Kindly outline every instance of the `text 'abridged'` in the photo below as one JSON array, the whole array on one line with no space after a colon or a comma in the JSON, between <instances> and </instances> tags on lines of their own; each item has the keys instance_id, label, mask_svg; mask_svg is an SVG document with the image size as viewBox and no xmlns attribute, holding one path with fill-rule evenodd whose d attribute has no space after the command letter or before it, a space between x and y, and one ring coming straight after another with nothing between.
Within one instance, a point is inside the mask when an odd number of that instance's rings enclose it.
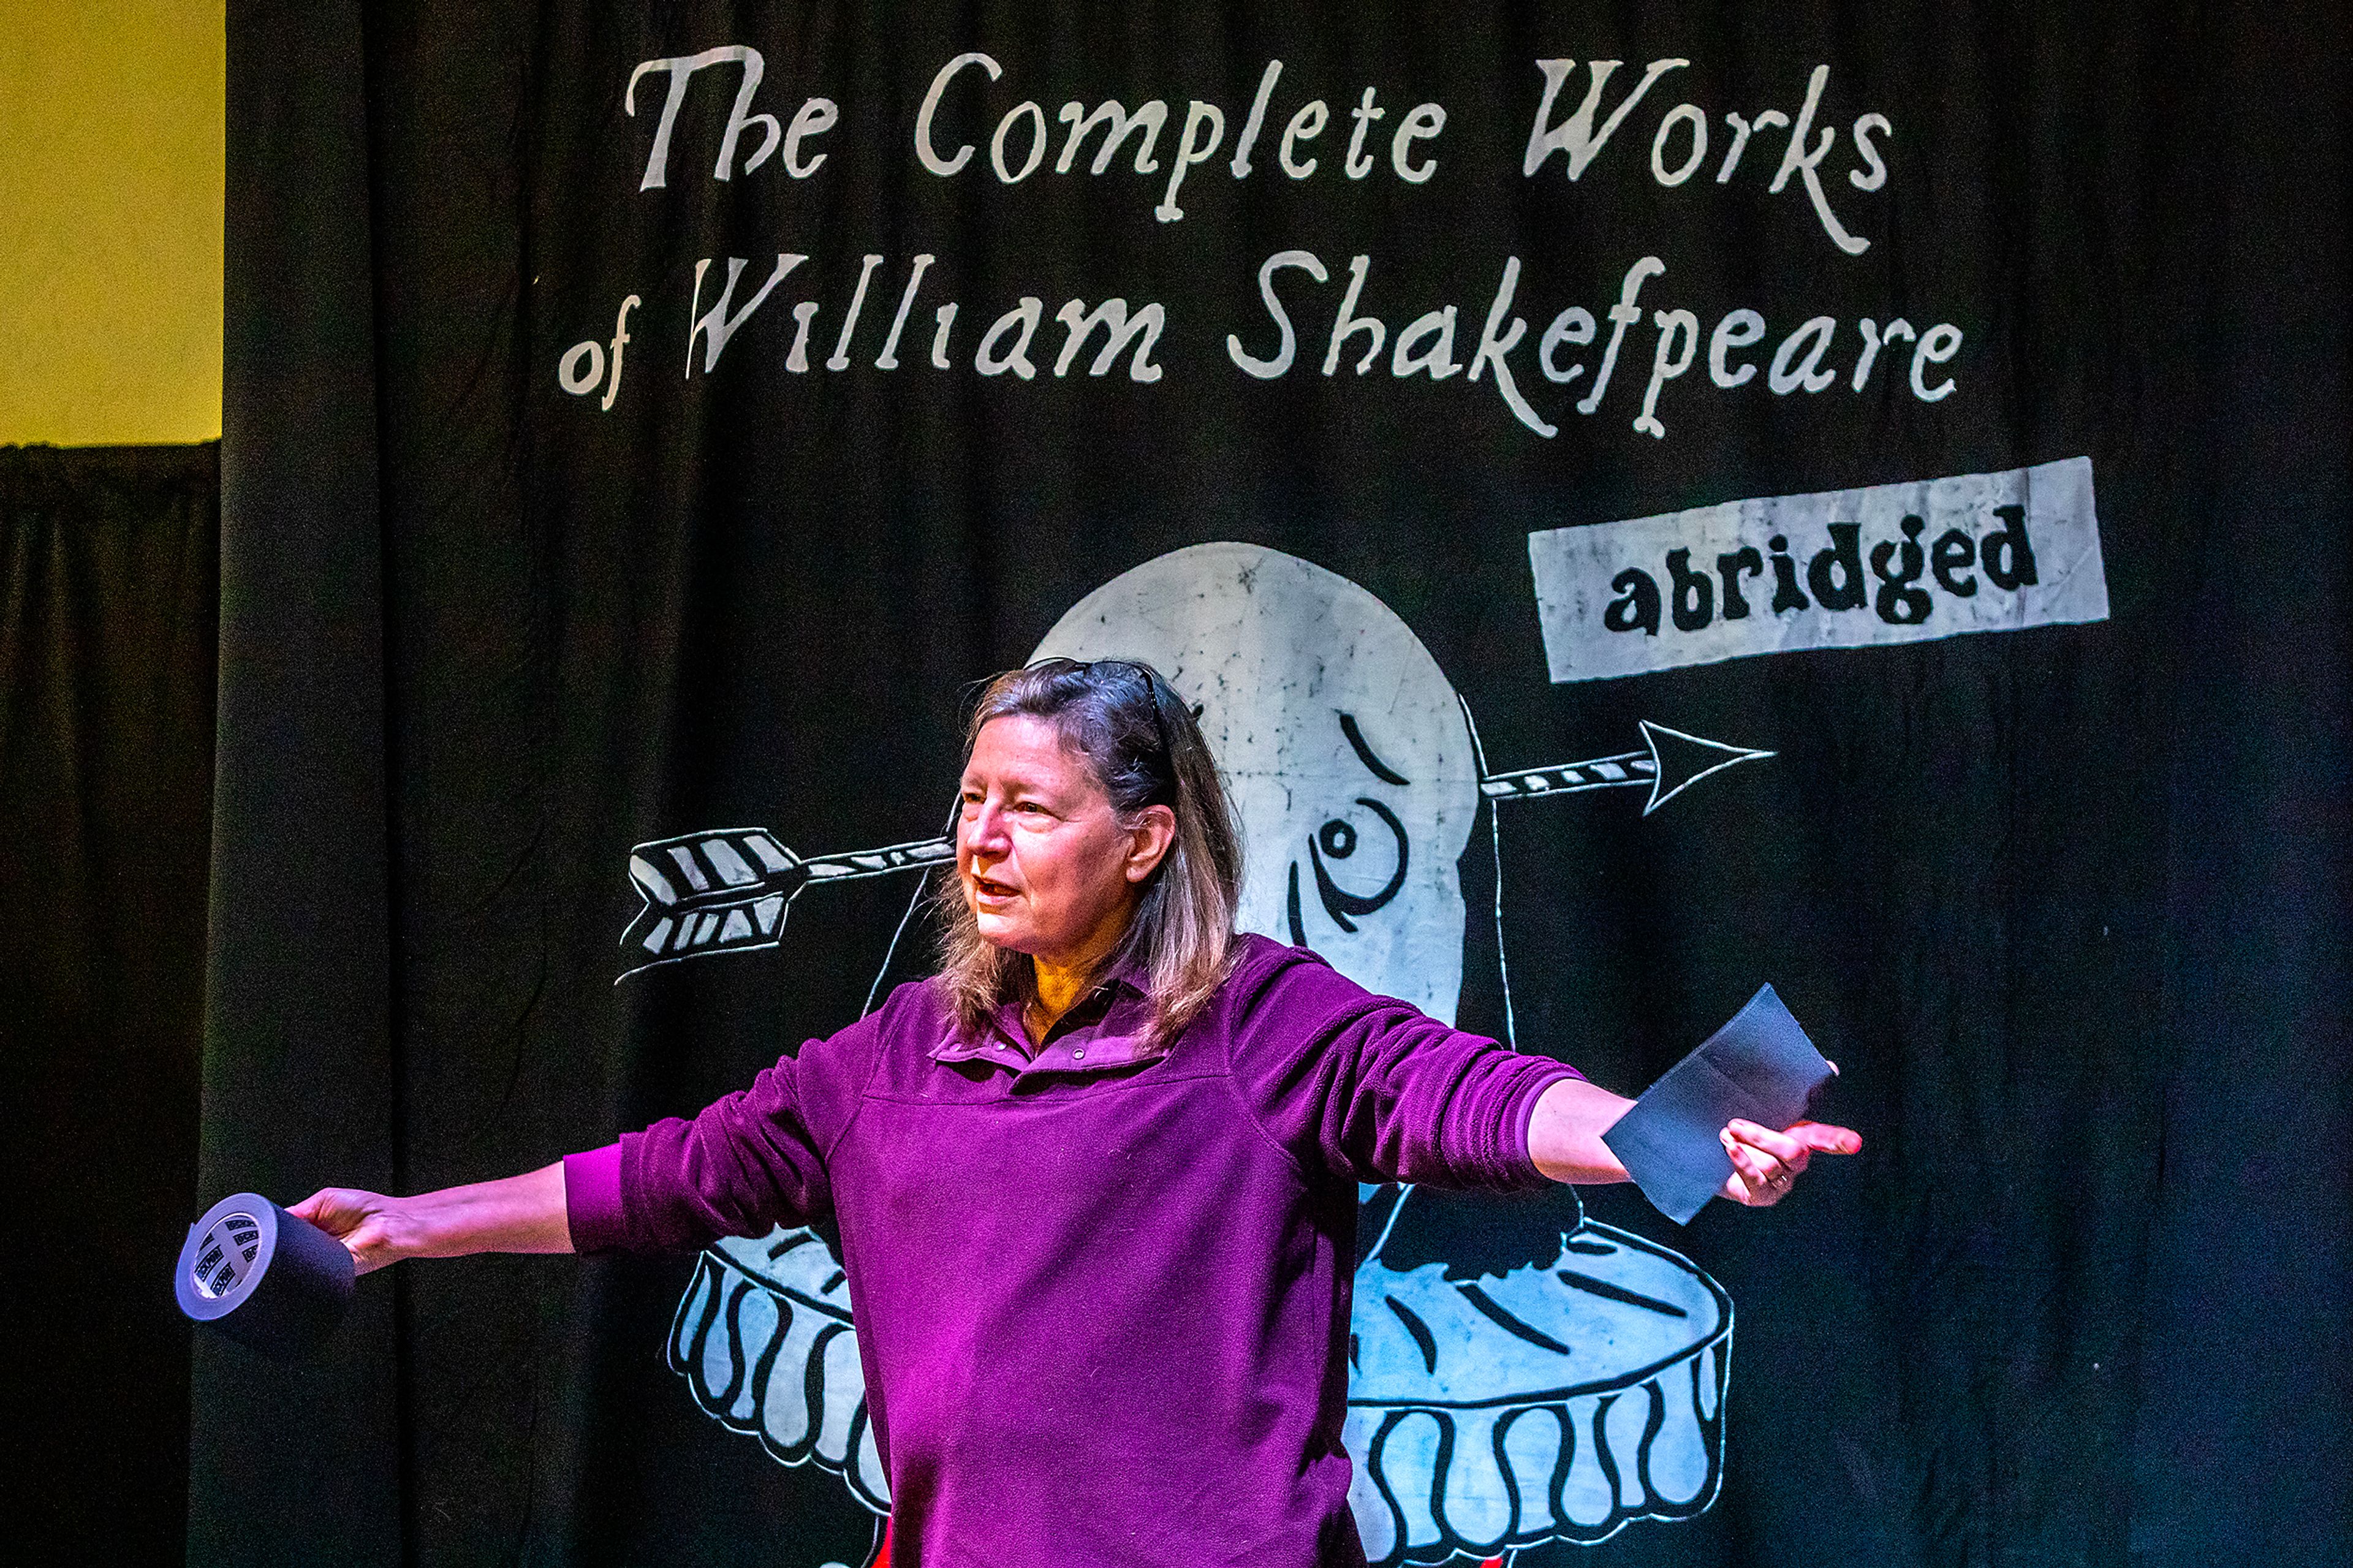
<instances>
[{"instance_id":1,"label":"text 'abridged'","mask_svg":"<svg viewBox=\"0 0 2353 1568\"><path fill-rule=\"evenodd\" d=\"M2105 620L2109 608L2088 457L1998 472L1732 502L1639 519L1532 532L1528 543L1548 670L1554 682L1607 679L1761 654L1910 642L1968 634Z\"/></svg>"}]
</instances>

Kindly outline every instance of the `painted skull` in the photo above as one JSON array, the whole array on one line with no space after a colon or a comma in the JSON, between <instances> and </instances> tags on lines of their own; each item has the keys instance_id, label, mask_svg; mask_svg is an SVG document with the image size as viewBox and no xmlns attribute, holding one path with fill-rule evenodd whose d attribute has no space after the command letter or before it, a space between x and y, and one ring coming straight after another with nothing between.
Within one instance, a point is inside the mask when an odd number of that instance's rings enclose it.
<instances>
[{"instance_id":1,"label":"painted skull","mask_svg":"<svg viewBox=\"0 0 2353 1568\"><path fill-rule=\"evenodd\" d=\"M1032 658L1132 658L1154 665L1194 710L1225 774L1247 843L1240 928L1314 949L1356 983L1451 1021L1461 989L1464 909L1457 867L1481 804L1475 753L1461 701L1431 655L1394 611L1353 582L1306 562L1263 547L1221 542L1178 550L1135 567L1088 595L1050 630Z\"/></svg>"}]
</instances>

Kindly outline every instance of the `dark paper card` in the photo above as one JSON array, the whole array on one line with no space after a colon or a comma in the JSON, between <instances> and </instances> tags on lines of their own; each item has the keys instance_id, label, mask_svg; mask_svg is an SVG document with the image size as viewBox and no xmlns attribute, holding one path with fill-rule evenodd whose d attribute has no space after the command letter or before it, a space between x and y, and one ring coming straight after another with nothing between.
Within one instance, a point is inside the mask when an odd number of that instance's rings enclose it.
<instances>
[{"instance_id":1,"label":"dark paper card","mask_svg":"<svg viewBox=\"0 0 2353 1568\"><path fill-rule=\"evenodd\" d=\"M1679 1224L1688 1224L1734 1171L1718 1135L1728 1121L1738 1117L1778 1130L1804 1118L1812 1096L1834 1071L1767 984L1727 1023L1655 1082L1602 1137L1651 1203Z\"/></svg>"}]
</instances>

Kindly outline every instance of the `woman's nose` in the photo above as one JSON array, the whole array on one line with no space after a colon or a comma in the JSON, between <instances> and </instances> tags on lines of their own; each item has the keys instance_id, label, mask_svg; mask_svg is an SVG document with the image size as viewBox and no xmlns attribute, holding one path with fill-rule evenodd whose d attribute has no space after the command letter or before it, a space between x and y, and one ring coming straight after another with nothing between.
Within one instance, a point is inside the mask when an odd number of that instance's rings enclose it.
<instances>
[{"instance_id":1,"label":"woman's nose","mask_svg":"<svg viewBox=\"0 0 2353 1568\"><path fill-rule=\"evenodd\" d=\"M965 848L974 853L996 853L1003 850L1005 837L1004 813L994 802L984 801L967 810L960 824Z\"/></svg>"}]
</instances>

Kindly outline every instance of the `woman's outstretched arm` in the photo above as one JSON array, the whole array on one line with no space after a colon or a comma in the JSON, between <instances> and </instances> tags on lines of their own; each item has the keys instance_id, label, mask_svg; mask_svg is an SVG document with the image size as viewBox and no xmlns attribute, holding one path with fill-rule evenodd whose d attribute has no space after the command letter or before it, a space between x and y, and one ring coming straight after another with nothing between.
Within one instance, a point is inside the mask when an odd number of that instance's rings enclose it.
<instances>
[{"instance_id":1,"label":"woman's outstretched arm","mask_svg":"<svg viewBox=\"0 0 2353 1568\"><path fill-rule=\"evenodd\" d=\"M1557 1182L1592 1184L1627 1181L1627 1172L1601 1137L1634 1103L1581 1079L1563 1079L1548 1087L1537 1100L1529 1123L1529 1154L1540 1171ZM1736 1119L1719 1134L1735 1171L1720 1191L1732 1201L1753 1206L1768 1206L1786 1194L1814 1152L1852 1153L1861 1150L1861 1136L1850 1129L1804 1121L1779 1131Z\"/></svg>"},{"instance_id":2,"label":"woman's outstretched arm","mask_svg":"<svg viewBox=\"0 0 2353 1568\"><path fill-rule=\"evenodd\" d=\"M448 1258L484 1252L565 1253L575 1250L568 1224L565 1167L560 1161L527 1173L403 1197L393 1197L360 1190L331 1188L314 1194L288 1211L344 1242L362 1273L409 1258Z\"/></svg>"}]
</instances>

